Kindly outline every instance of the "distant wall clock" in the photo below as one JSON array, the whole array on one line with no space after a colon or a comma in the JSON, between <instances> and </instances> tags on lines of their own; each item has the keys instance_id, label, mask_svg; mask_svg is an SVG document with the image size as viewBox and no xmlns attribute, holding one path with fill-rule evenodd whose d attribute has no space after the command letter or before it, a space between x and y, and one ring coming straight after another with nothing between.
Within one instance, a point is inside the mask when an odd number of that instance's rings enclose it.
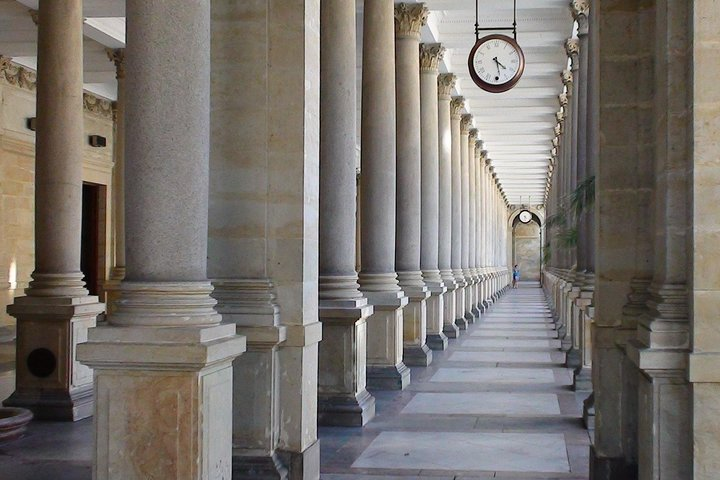
<instances>
[{"instance_id":1,"label":"distant wall clock","mask_svg":"<svg viewBox=\"0 0 720 480\"><path fill-rule=\"evenodd\" d=\"M519 214L519 218L522 223L529 223L532 219L532 215L529 211L525 210Z\"/></svg>"},{"instance_id":2,"label":"distant wall clock","mask_svg":"<svg viewBox=\"0 0 720 480\"><path fill-rule=\"evenodd\" d=\"M522 49L514 39L506 35L500 34L491 34L477 40L470 52L468 63L470 75L476 85L482 89L491 93L500 93L508 91L516 85L524 72L525 64L525 59Z\"/></svg>"}]
</instances>

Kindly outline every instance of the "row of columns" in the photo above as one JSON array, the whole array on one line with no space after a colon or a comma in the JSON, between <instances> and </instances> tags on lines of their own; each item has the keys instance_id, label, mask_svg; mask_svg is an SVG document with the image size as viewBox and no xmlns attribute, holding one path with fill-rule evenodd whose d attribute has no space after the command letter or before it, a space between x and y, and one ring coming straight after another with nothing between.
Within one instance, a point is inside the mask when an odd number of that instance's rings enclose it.
<instances>
[{"instance_id":1,"label":"row of columns","mask_svg":"<svg viewBox=\"0 0 720 480\"><path fill-rule=\"evenodd\" d=\"M253 12L259 26L287 36L299 65L240 91L248 67L283 65L264 37L237 20L255 8L228 0L183 5L127 0L127 49L108 53L118 68L114 235L113 303L102 326L95 323L104 306L84 289L79 264L82 125L82 1L39 3L36 267L30 287L8 310L18 319L17 390L7 403L32 408L38 418L77 419L95 414L95 477L253 478L260 473L285 478L318 478L317 424L364 425L374 414L374 400L366 388L402 389L410 382L408 365L429 365L433 349L442 349L502 293L509 283L505 246L507 207L490 163L460 97L450 98L456 77L438 72L443 47L419 44L419 32L429 13L424 5L369 1L364 8L360 193L355 186L356 117L355 112L355 1L337 0L291 15L283 25L268 22L266 10ZM356 272L356 209L360 210L361 271ZM245 36L259 47L245 52L227 40ZM175 74L189 62L196 68L191 78ZM318 57L305 54L319 43Z\"/></svg>"}]
</instances>

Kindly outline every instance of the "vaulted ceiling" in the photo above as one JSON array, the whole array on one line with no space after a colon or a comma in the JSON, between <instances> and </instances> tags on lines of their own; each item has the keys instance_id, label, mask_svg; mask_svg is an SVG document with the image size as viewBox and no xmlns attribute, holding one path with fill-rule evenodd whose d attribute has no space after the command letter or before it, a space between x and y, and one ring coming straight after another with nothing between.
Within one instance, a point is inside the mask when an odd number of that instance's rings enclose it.
<instances>
[{"instance_id":1,"label":"vaulted ceiling","mask_svg":"<svg viewBox=\"0 0 720 480\"><path fill-rule=\"evenodd\" d=\"M489 94L476 87L470 78L467 66L467 56L474 43L475 0L425 0L431 12L427 26L422 29L423 42L442 42L447 49L442 67L442 71L455 73L458 77L456 93L467 98L466 110L474 115L475 123L509 202L513 204L540 204L544 202L555 117L559 107L557 97L562 91L560 74L567 64L563 42L572 35L573 23L567 0L518 0L518 40L524 51L527 63L523 77L515 88L503 94ZM105 52L105 47L122 48L125 41L124 0L84 0L86 42L84 46L85 90L113 100L116 94L115 71ZM11 57L18 63L34 69L36 64L36 28L27 9L37 9L38 0L0 0L0 54ZM513 18L513 0L479 0L480 27L510 26Z\"/></svg>"}]
</instances>

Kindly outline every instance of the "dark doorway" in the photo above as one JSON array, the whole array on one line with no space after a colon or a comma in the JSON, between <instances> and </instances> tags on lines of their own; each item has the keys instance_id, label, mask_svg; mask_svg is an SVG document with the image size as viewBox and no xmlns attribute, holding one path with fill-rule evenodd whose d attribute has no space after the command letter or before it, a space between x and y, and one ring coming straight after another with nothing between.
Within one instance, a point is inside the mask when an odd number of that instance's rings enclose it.
<instances>
[{"instance_id":1,"label":"dark doorway","mask_svg":"<svg viewBox=\"0 0 720 480\"><path fill-rule=\"evenodd\" d=\"M105 193L106 187L102 185L83 182L82 199L81 257L81 269L84 275L86 287L91 295L101 295L101 291L104 266L104 227Z\"/></svg>"}]
</instances>

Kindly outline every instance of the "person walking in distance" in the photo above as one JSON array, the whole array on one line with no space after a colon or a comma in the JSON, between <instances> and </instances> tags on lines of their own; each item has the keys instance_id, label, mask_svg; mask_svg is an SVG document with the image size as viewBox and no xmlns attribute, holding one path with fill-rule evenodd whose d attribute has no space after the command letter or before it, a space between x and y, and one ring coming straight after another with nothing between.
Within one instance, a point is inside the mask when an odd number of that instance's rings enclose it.
<instances>
[{"instance_id":1,"label":"person walking in distance","mask_svg":"<svg viewBox=\"0 0 720 480\"><path fill-rule=\"evenodd\" d=\"M517 264L513 266L513 271L512 288L514 289L518 288L518 283L520 276L520 272Z\"/></svg>"}]
</instances>

